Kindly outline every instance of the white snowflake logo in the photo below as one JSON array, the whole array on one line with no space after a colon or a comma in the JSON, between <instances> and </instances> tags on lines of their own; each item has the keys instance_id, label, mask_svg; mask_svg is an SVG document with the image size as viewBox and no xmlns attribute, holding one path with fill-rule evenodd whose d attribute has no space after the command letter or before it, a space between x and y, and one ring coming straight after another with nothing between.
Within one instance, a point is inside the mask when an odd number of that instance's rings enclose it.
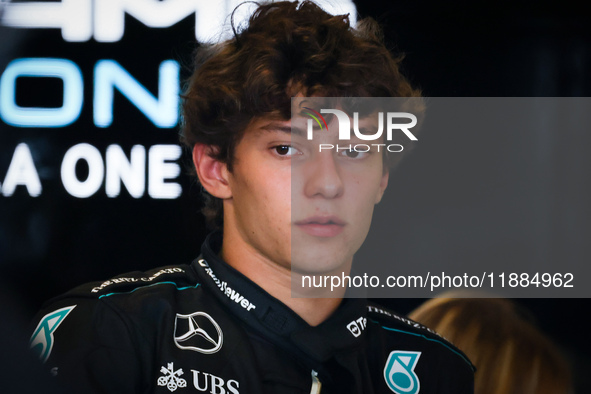
<instances>
[{"instance_id":1,"label":"white snowflake logo","mask_svg":"<svg viewBox=\"0 0 591 394\"><path fill-rule=\"evenodd\" d=\"M179 377L183 374L183 370L181 368L175 371L174 372L174 368L173 363L168 363L168 369L162 366L160 371L165 375L160 377L159 377L157 382L159 386L166 386L173 393L178 387L183 388L187 386L186 380Z\"/></svg>"}]
</instances>

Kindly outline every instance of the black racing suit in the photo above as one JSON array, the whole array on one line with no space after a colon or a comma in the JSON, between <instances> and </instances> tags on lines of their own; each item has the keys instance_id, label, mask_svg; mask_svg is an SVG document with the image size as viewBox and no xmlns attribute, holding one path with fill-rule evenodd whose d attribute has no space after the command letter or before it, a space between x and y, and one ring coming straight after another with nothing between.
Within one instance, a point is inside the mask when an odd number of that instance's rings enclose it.
<instances>
[{"instance_id":1,"label":"black racing suit","mask_svg":"<svg viewBox=\"0 0 591 394\"><path fill-rule=\"evenodd\" d=\"M465 394L473 392L473 366L462 352L430 330L363 299L345 299L333 315L319 326L311 327L290 309L217 257L221 242L220 235L211 235L204 243L201 256L190 265L169 266L144 273L134 272L104 282L87 284L52 300L38 315L31 345L55 376L77 393L207 393L216 394L259 393L368 393L429 394L434 393Z\"/></svg>"}]
</instances>

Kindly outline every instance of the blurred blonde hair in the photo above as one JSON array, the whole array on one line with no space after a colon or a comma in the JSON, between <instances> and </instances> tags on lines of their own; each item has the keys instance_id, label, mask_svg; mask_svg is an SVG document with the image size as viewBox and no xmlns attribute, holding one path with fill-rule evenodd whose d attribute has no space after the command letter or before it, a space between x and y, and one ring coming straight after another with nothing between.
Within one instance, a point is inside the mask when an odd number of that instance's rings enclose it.
<instances>
[{"instance_id":1,"label":"blurred blonde hair","mask_svg":"<svg viewBox=\"0 0 591 394\"><path fill-rule=\"evenodd\" d=\"M555 345L531 323L524 311L520 311L510 300L498 298L457 298L467 293L446 293L445 297L432 299L426 302L409 314L410 318L435 330L453 343L467 355L478 369L475 375L475 394L562 394L572 393L570 371L566 362Z\"/></svg>"}]
</instances>

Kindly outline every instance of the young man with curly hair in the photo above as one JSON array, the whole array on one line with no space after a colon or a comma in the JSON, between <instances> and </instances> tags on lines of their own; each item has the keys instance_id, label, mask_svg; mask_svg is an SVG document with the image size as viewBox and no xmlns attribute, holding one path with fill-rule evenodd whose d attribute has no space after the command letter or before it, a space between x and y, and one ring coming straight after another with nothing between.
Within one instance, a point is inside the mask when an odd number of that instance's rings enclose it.
<instances>
[{"instance_id":1,"label":"young man with curly hair","mask_svg":"<svg viewBox=\"0 0 591 394\"><path fill-rule=\"evenodd\" d=\"M291 130L292 97L410 97L420 95L399 72L398 62L383 45L374 22L365 20L352 30L346 16L331 16L311 2L296 3L282 2L259 5L246 27L229 40L198 51L195 71L184 94L182 135L184 143L191 149L196 172L206 198L204 214L215 231L206 239L200 256L190 265L169 266L144 273L127 274L106 282L85 285L55 300L43 312L31 342L50 367L58 367L58 375L80 392L122 392L153 393L181 392L234 393L473 393L473 367L461 352L429 330L364 299L292 297L291 276L295 274L349 272L353 256L367 234L374 205L380 201L389 180L383 154L368 154L358 158L361 166L350 165L351 156L330 152L315 153L306 148L305 137Z\"/></svg>"}]
</instances>

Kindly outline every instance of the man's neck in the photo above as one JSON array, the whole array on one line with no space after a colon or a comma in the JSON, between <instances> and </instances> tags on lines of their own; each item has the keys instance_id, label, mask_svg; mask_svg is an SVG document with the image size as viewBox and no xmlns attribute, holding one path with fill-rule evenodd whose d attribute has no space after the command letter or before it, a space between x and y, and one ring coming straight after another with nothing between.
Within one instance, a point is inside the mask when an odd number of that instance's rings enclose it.
<instances>
[{"instance_id":1,"label":"man's neck","mask_svg":"<svg viewBox=\"0 0 591 394\"><path fill-rule=\"evenodd\" d=\"M283 303L292 310L311 326L319 325L329 317L340 305L342 298L297 297L292 297L292 273L290 268L269 260L263 256L230 229L225 228L223 241L220 256L224 261L247 277L268 293Z\"/></svg>"}]
</instances>

